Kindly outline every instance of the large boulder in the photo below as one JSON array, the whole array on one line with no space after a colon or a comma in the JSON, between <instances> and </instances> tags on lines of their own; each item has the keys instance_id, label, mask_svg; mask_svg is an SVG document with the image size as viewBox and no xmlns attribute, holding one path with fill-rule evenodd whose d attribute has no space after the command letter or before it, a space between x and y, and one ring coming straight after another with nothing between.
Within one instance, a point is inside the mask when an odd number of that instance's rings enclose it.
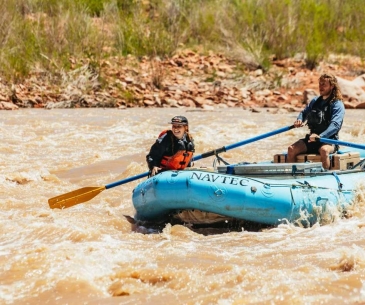
<instances>
[{"instance_id":1,"label":"large boulder","mask_svg":"<svg viewBox=\"0 0 365 305\"><path fill-rule=\"evenodd\" d=\"M358 79L355 83L355 81L352 81L337 77L338 83L342 94L345 99L353 100L357 100L359 102L365 102L365 91L358 85L359 81Z\"/></svg>"},{"instance_id":2,"label":"large boulder","mask_svg":"<svg viewBox=\"0 0 365 305\"><path fill-rule=\"evenodd\" d=\"M0 110L18 110L19 108L18 106L10 102L0 101Z\"/></svg>"},{"instance_id":3,"label":"large boulder","mask_svg":"<svg viewBox=\"0 0 365 305\"><path fill-rule=\"evenodd\" d=\"M364 90L365 88L365 74L364 74L362 75L361 75L354 79L352 82L356 85L363 88Z\"/></svg>"}]
</instances>

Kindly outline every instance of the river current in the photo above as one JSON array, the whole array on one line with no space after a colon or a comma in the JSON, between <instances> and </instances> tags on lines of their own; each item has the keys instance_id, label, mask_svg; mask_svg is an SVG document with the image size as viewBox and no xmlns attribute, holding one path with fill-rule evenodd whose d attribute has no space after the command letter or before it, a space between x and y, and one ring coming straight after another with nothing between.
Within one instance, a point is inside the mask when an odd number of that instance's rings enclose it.
<instances>
[{"instance_id":1,"label":"river current","mask_svg":"<svg viewBox=\"0 0 365 305\"><path fill-rule=\"evenodd\" d=\"M89 201L63 210L49 208L47 199L87 186L101 186L148 171L144 157L161 131L170 127L168 122L174 115L185 115L189 120L191 133L195 139L196 155L294 124L297 113L274 114L267 112L255 113L240 109L220 109L205 111L172 108L168 109L56 109L50 110L28 109L0 113L0 304L273 304L365 304L365 199L362 187L358 189L351 217L335 219L332 223L305 228L287 224L258 231L242 229L229 232L207 231L203 234L181 225L167 225L160 231L146 234L134 229L124 215L133 217L132 190L141 180L133 181L104 191ZM220 155L229 163L254 162L273 159L274 154L285 152L288 146L306 133L306 127L289 131L230 150ZM340 136L343 141L364 143L364 110L348 110ZM209 157L195 162L197 166L211 166L215 158Z\"/></svg>"}]
</instances>

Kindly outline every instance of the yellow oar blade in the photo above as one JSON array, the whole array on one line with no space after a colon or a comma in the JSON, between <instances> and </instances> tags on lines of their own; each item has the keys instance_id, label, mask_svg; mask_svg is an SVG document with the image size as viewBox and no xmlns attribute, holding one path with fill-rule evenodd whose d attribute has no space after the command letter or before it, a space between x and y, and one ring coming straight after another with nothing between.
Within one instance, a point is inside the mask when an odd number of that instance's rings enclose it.
<instances>
[{"instance_id":1,"label":"yellow oar blade","mask_svg":"<svg viewBox=\"0 0 365 305\"><path fill-rule=\"evenodd\" d=\"M105 189L105 186L101 187L86 187L61 195L54 197L49 199L48 202L51 209L57 208L61 209L63 208L67 208L87 201L92 199L93 198Z\"/></svg>"}]
</instances>

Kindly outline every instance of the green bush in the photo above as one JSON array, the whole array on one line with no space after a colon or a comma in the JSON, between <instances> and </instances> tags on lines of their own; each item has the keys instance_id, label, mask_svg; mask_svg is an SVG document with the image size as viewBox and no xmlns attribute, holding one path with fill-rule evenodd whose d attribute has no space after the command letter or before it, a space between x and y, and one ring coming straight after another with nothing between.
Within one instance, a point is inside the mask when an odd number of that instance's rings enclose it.
<instances>
[{"instance_id":1,"label":"green bush","mask_svg":"<svg viewBox=\"0 0 365 305\"><path fill-rule=\"evenodd\" d=\"M46 0L0 0L2 15L0 22L0 74L6 79L18 79L24 77L36 67L54 73L58 70L71 68L70 57L76 58L80 61L86 59L97 69L101 59L115 54L143 56L171 56L181 46L202 50L224 51L226 55L238 58L236 50L248 54L255 64L267 71L272 57L282 59L298 53L306 53L306 65L310 68L314 68L320 60L332 53L343 53L351 55L364 56L365 49L363 37L365 30L365 7L362 0L173 0Z\"/></svg>"}]
</instances>

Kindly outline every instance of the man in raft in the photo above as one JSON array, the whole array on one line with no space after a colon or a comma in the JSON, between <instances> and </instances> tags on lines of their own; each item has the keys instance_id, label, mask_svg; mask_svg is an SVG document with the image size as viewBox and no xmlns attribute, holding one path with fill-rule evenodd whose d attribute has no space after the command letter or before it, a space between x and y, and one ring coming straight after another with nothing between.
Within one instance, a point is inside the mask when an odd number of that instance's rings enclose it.
<instances>
[{"instance_id":1,"label":"man in raft","mask_svg":"<svg viewBox=\"0 0 365 305\"><path fill-rule=\"evenodd\" d=\"M305 138L299 140L288 147L287 160L288 163L295 163L297 155L307 153L320 154L322 165L324 169L330 169L330 164L329 155L336 152L338 150L338 146L319 142L316 138L320 137L338 140L339 138L339 132L342 126L345 113L345 108L343 103L343 99L336 77L330 74L322 74L319 79L319 88L320 96L313 98L311 102L306 106L304 110L300 112L294 124L295 128L304 126L303 122L307 121L310 132Z\"/></svg>"}]
</instances>

